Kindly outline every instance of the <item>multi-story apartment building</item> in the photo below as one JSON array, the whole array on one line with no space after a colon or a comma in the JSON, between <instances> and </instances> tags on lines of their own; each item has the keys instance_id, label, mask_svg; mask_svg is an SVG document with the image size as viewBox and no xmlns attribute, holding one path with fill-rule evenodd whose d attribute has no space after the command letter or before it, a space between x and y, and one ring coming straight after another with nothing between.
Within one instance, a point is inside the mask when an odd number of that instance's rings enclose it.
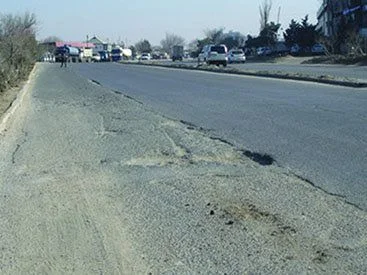
<instances>
[{"instance_id":1,"label":"multi-story apartment building","mask_svg":"<svg viewBox=\"0 0 367 275\"><path fill-rule=\"evenodd\" d=\"M342 21L349 24L354 26L355 28L362 36L367 37L367 0L324 0L319 10L317 15L318 21L318 29L326 36L332 36L336 34L340 25Z\"/></svg>"}]
</instances>

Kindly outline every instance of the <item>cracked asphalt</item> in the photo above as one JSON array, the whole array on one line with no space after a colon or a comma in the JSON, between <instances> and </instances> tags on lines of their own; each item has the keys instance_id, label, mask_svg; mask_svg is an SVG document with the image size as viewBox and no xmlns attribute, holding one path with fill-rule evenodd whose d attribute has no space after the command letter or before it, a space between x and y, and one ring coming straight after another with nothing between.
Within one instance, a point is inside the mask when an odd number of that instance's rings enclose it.
<instances>
[{"instance_id":1,"label":"cracked asphalt","mask_svg":"<svg viewBox=\"0 0 367 275\"><path fill-rule=\"evenodd\" d=\"M289 81L184 70L109 63L102 64L75 64L72 69L83 76L97 81L103 86L118 90L151 108L170 118L182 120L202 128L212 135L251 152L271 156L276 163L331 194L339 195L349 202L367 211L367 164L367 124L367 89L359 89L294 81Z\"/></svg>"},{"instance_id":2,"label":"cracked asphalt","mask_svg":"<svg viewBox=\"0 0 367 275\"><path fill-rule=\"evenodd\" d=\"M61 69L55 64L38 64L32 79L33 84L15 113L7 120L0 138L0 274L30 273L125 274L290 274L298 273L325 274L345 273L362 274L367 272L367 212L345 202L342 198L328 194L275 164L264 166L253 160L267 158L250 151L245 152L229 142L219 139L203 129L182 121L170 119L118 91L102 87L78 75L71 68Z\"/></svg>"}]
</instances>

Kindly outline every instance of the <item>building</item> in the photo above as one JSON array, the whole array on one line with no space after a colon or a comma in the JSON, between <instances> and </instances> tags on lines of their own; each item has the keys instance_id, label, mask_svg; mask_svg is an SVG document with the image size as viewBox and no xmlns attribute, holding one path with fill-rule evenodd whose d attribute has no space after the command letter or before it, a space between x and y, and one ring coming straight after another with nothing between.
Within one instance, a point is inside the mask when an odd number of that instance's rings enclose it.
<instances>
[{"instance_id":1,"label":"building","mask_svg":"<svg viewBox=\"0 0 367 275\"><path fill-rule=\"evenodd\" d=\"M355 28L359 34L367 38L367 0L324 0L318 12L317 16L318 20L318 24L317 28L326 36L328 37L336 35L342 23L351 25Z\"/></svg>"},{"instance_id":2,"label":"building","mask_svg":"<svg viewBox=\"0 0 367 275\"><path fill-rule=\"evenodd\" d=\"M333 18L331 10L329 5L328 4L329 1L324 0L321 6L318 11L317 16L318 23L317 26L317 30L319 30L324 36L328 37L333 35L332 24L332 20Z\"/></svg>"},{"instance_id":3,"label":"building","mask_svg":"<svg viewBox=\"0 0 367 275\"><path fill-rule=\"evenodd\" d=\"M93 48L93 53L106 52L111 53L112 49L112 45L108 43L107 43L100 39L96 36L95 36L89 40L88 39L88 43L91 43L95 45L94 50Z\"/></svg>"}]
</instances>

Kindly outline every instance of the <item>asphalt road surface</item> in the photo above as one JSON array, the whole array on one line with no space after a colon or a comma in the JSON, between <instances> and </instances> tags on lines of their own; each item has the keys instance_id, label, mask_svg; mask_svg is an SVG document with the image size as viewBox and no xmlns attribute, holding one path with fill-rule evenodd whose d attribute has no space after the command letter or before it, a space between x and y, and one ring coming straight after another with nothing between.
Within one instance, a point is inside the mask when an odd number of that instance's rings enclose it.
<instances>
[{"instance_id":1,"label":"asphalt road surface","mask_svg":"<svg viewBox=\"0 0 367 275\"><path fill-rule=\"evenodd\" d=\"M363 209L367 209L367 126L367 89L356 89L290 81L223 75L210 73L114 64L73 64L73 70L90 79L94 79L104 86L120 91L141 102L167 117L186 121L208 130L214 135L247 150L271 155L278 165L287 169L326 191L343 197L349 202L357 205Z\"/></svg>"},{"instance_id":2,"label":"asphalt road surface","mask_svg":"<svg viewBox=\"0 0 367 275\"><path fill-rule=\"evenodd\" d=\"M309 89L324 91L314 86L222 76L139 67L127 67L111 64L89 64L60 68L58 64L37 64L30 82L0 122L0 274L261 274L367 274L367 212L345 202L343 198L328 194L277 165L263 166L253 161L254 156L216 137L217 135L246 143L239 130L226 131L224 126L246 127L264 148L264 132L255 133L257 124L270 119L279 127L280 120L285 120L274 138L280 140L281 130L295 134L285 126L290 109L294 117L302 99L289 98L291 94L312 93ZM122 91L105 88L76 74L76 69L111 81L110 73ZM177 116L204 126L217 126L208 131L167 117ZM270 92L270 88L289 87L299 87L286 95ZM346 117L349 122L362 120L355 102L355 112ZM313 129L308 119L305 126L297 121L295 128ZM359 96L362 102L362 94L343 91L345 95ZM324 132L317 132L309 138L310 143ZM343 90L331 89L330 94L341 94ZM343 105L350 109L351 103L343 99ZM255 110L265 112L256 119ZM281 118L269 118L270 111ZM244 104L250 99L255 108ZM229 91L224 85L236 84ZM140 99L144 104L138 102L130 96ZM288 140L284 143L295 149Z\"/></svg>"}]
</instances>

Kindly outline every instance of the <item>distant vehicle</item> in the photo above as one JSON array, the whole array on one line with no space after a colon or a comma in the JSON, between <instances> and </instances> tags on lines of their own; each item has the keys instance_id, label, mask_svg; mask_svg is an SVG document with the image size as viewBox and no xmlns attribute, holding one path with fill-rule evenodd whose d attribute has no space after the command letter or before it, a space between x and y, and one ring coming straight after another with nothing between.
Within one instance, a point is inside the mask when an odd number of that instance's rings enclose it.
<instances>
[{"instance_id":1,"label":"distant vehicle","mask_svg":"<svg viewBox=\"0 0 367 275\"><path fill-rule=\"evenodd\" d=\"M290 50L284 42L277 42L274 46L274 50L273 52L278 56L285 56L289 54Z\"/></svg>"},{"instance_id":2,"label":"distant vehicle","mask_svg":"<svg viewBox=\"0 0 367 275\"><path fill-rule=\"evenodd\" d=\"M317 55L322 55L326 53L326 51L325 46L319 43L317 43L313 45L311 49L312 54Z\"/></svg>"},{"instance_id":3,"label":"distant vehicle","mask_svg":"<svg viewBox=\"0 0 367 275\"><path fill-rule=\"evenodd\" d=\"M259 47L257 50L257 55L260 56L268 56L272 55L273 52L271 48L267 47Z\"/></svg>"},{"instance_id":4,"label":"distant vehicle","mask_svg":"<svg viewBox=\"0 0 367 275\"><path fill-rule=\"evenodd\" d=\"M168 54L164 52L156 51L151 54L151 59L157 60L164 59L168 59Z\"/></svg>"},{"instance_id":5,"label":"distant vehicle","mask_svg":"<svg viewBox=\"0 0 367 275\"><path fill-rule=\"evenodd\" d=\"M225 68L227 65L228 60L227 53L227 47L224 45L217 45L209 44L204 46L198 57L198 61L199 65L202 61L208 65L214 64L218 66L222 64Z\"/></svg>"},{"instance_id":6,"label":"distant vehicle","mask_svg":"<svg viewBox=\"0 0 367 275\"><path fill-rule=\"evenodd\" d=\"M80 62L91 62L92 60L93 53L93 49L91 48L82 48L81 50L80 48L79 61Z\"/></svg>"},{"instance_id":7,"label":"distant vehicle","mask_svg":"<svg viewBox=\"0 0 367 275\"><path fill-rule=\"evenodd\" d=\"M301 47L297 44L295 44L291 46L290 50L290 54L293 55L299 55L301 52Z\"/></svg>"},{"instance_id":8,"label":"distant vehicle","mask_svg":"<svg viewBox=\"0 0 367 275\"><path fill-rule=\"evenodd\" d=\"M47 52L43 54L40 59L41 62L51 62L49 63L55 62L55 58L53 54L51 52Z\"/></svg>"},{"instance_id":9,"label":"distant vehicle","mask_svg":"<svg viewBox=\"0 0 367 275\"><path fill-rule=\"evenodd\" d=\"M241 49L233 49L228 52L228 63L245 63L246 59L246 57L244 51Z\"/></svg>"},{"instance_id":10,"label":"distant vehicle","mask_svg":"<svg viewBox=\"0 0 367 275\"><path fill-rule=\"evenodd\" d=\"M164 59L165 60L169 58L169 54L165 52L162 52L160 56L160 59Z\"/></svg>"},{"instance_id":11,"label":"distant vehicle","mask_svg":"<svg viewBox=\"0 0 367 275\"><path fill-rule=\"evenodd\" d=\"M161 55L163 55L158 51L154 51L151 56L151 58L156 60L161 59Z\"/></svg>"},{"instance_id":12,"label":"distant vehicle","mask_svg":"<svg viewBox=\"0 0 367 275\"><path fill-rule=\"evenodd\" d=\"M127 48L125 48L121 51L123 51L123 58L128 59L132 58L133 53L131 49Z\"/></svg>"},{"instance_id":13,"label":"distant vehicle","mask_svg":"<svg viewBox=\"0 0 367 275\"><path fill-rule=\"evenodd\" d=\"M61 62L62 60L62 54L64 53L66 54L68 58L68 62L72 61L73 62L78 62L80 57L80 50L77 48L65 45L66 46L58 47L56 48L54 54L55 58L55 62Z\"/></svg>"},{"instance_id":14,"label":"distant vehicle","mask_svg":"<svg viewBox=\"0 0 367 275\"><path fill-rule=\"evenodd\" d=\"M101 60L99 61L104 62L109 62L110 60L110 53L109 55L108 51L101 51L97 52L99 53Z\"/></svg>"},{"instance_id":15,"label":"distant vehicle","mask_svg":"<svg viewBox=\"0 0 367 275\"><path fill-rule=\"evenodd\" d=\"M125 49L121 47L115 47L111 52L111 59L113 62L117 62L125 59L130 59L132 57L132 53L131 49Z\"/></svg>"},{"instance_id":16,"label":"distant vehicle","mask_svg":"<svg viewBox=\"0 0 367 275\"><path fill-rule=\"evenodd\" d=\"M173 62L177 60L182 61L184 56L184 47L180 45L174 45L172 49L172 53L171 57Z\"/></svg>"},{"instance_id":17,"label":"distant vehicle","mask_svg":"<svg viewBox=\"0 0 367 275\"><path fill-rule=\"evenodd\" d=\"M101 57L99 53L94 53L92 57L92 61L95 62L100 62L101 61Z\"/></svg>"},{"instance_id":18,"label":"distant vehicle","mask_svg":"<svg viewBox=\"0 0 367 275\"><path fill-rule=\"evenodd\" d=\"M150 53L142 53L142 54L139 59L142 60L151 60L151 56Z\"/></svg>"},{"instance_id":19,"label":"distant vehicle","mask_svg":"<svg viewBox=\"0 0 367 275\"><path fill-rule=\"evenodd\" d=\"M113 62L117 62L123 59L123 49L120 47L116 47L112 49L111 54L111 59Z\"/></svg>"}]
</instances>

